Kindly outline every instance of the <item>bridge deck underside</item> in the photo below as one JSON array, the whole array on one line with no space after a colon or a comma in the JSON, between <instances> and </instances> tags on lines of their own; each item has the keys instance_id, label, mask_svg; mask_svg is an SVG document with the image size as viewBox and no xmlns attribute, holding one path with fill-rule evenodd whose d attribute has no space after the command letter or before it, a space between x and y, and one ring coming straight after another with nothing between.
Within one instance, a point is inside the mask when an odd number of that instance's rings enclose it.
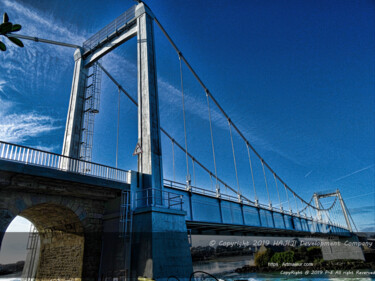
<instances>
[{"instance_id":1,"label":"bridge deck underside","mask_svg":"<svg viewBox=\"0 0 375 281\"><path fill-rule=\"evenodd\" d=\"M208 235L225 235L248 236L264 236L268 237L272 236L277 237L327 237L327 233L316 232L312 233L305 231L301 231L286 229L282 229L266 227L261 227L242 225L229 224L215 223L204 222L190 221L186 221L187 227L191 232L191 234ZM350 236L348 233L348 235L328 233L328 235L337 236Z\"/></svg>"}]
</instances>

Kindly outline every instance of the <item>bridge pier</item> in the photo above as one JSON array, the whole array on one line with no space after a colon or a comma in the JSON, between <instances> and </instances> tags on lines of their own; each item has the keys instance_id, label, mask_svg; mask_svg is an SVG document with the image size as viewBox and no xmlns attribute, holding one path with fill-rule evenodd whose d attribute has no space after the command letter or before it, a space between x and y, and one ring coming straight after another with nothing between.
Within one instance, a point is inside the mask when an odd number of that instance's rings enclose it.
<instances>
[{"instance_id":1,"label":"bridge pier","mask_svg":"<svg viewBox=\"0 0 375 281\"><path fill-rule=\"evenodd\" d=\"M142 276L156 280L165 280L171 275L186 279L192 274L192 261L188 239L185 217L186 213L183 211L157 207L145 207L135 211L134 216L133 241L132 248L134 249L132 257L132 265L133 279Z\"/></svg>"},{"instance_id":2,"label":"bridge pier","mask_svg":"<svg viewBox=\"0 0 375 281\"><path fill-rule=\"evenodd\" d=\"M188 278L192 272L192 263L185 217L187 213L181 208L175 209L169 208L168 200L168 196L164 196L158 200L150 200L155 193L149 193L149 197L145 197L145 193L142 187L142 177L137 172L131 171L129 178L133 209L134 209L133 218L132 237L130 242L120 237L119 233L120 225L120 215L121 211L120 204L120 197L106 202L106 209L103 219L103 242L99 277L103 279L107 277L114 278L119 278L125 275L124 271L126 260L130 258L130 276L132 280L137 280L138 277L144 277L156 280L163 280L172 275L182 278ZM129 246L131 250L128 258Z\"/></svg>"}]
</instances>

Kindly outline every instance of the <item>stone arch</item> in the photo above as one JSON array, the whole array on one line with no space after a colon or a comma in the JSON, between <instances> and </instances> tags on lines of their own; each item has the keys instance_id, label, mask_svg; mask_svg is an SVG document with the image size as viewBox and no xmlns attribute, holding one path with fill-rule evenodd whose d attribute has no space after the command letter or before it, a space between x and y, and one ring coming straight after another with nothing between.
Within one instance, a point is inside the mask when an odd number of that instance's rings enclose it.
<instances>
[{"instance_id":1,"label":"stone arch","mask_svg":"<svg viewBox=\"0 0 375 281\"><path fill-rule=\"evenodd\" d=\"M69 208L65 206L51 202L44 202L29 206L25 204L17 204L22 205L17 212L12 207L13 211L7 210L3 210L2 221L3 234L12 221L17 215L25 218L32 222L38 231L40 239L40 243L39 258L37 264L36 276L29 276L39 280L80 280L82 277L84 255L85 235L84 226L78 215Z\"/></svg>"},{"instance_id":2,"label":"stone arch","mask_svg":"<svg viewBox=\"0 0 375 281\"><path fill-rule=\"evenodd\" d=\"M37 280L48 279L80 279L82 275L83 260L84 254L84 231L83 226L78 216L71 210L64 206L51 203L41 203L24 210L19 215L31 221L38 231L40 239L40 248L39 259L35 277Z\"/></svg>"},{"instance_id":3,"label":"stone arch","mask_svg":"<svg viewBox=\"0 0 375 281\"><path fill-rule=\"evenodd\" d=\"M80 264L81 268L79 271L76 267L76 272L80 272L80 276L61 278L66 280L68 279L97 280L101 257L102 245L103 218L107 201L118 196L119 190L99 190L95 187L64 182L60 180L48 180L44 178L32 177L25 175L17 175L12 177L11 185L2 188L2 180L9 178L9 174L2 175L0 170L0 251L2 246L3 234L9 225L13 220L18 215L30 220L37 228L39 232L43 233L43 241L52 243L56 242L56 248L60 242L60 250L74 239L78 240L77 237L82 240L82 244L74 244L83 247L83 261L74 265ZM70 257L62 261L64 263L72 259ZM77 257L81 258L82 252L78 251L80 253ZM38 278L51 280L56 278ZM72 239L68 239L69 234ZM64 276L68 276L67 272Z\"/></svg>"}]
</instances>

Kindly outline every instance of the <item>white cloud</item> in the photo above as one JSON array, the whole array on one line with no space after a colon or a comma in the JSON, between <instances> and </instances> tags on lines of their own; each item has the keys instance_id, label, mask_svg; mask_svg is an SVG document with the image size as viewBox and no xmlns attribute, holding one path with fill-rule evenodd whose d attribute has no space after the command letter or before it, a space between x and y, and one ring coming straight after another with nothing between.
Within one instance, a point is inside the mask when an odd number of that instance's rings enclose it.
<instances>
[{"instance_id":1,"label":"white cloud","mask_svg":"<svg viewBox=\"0 0 375 281\"><path fill-rule=\"evenodd\" d=\"M1 117L0 124L0 139L6 142L22 143L29 138L38 136L42 134L50 132L57 129L62 128L56 125L56 120L51 117L38 114L39 113L31 112L30 113L18 114L12 114Z\"/></svg>"},{"instance_id":2,"label":"white cloud","mask_svg":"<svg viewBox=\"0 0 375 281\"><path fill-rule=\"evenodd\" d=\"M17 2L18 1L3 0L2 2L4 6L11 10L16 12L20 18L21 15L23 19L24 30L27 29L27 32L34 32L29 36L45 36L52 40L61 40L61 37L69 43L82 44L86 40L84 36L73 31L60 23L56 22L56 19L49 14L43 13L39 10L26 6Z\"/></svg>"},{"instance_id":3,"label":"white cloud","mask_svg":"<svg viewBox=\"0 0 375 281\"><path fill-rule=\"evenodd\" d=\"M30 138L38 136L55 130L62 127L56 123L59 121L51 117L34 112L18 113L11 113L14 112L14 104L8 101L6 102L0 98L0 104L1 108L0 115L0 140L7 142L21 143Z\"/></svg>"},{"instance_id":4,"label":"white cloud","mask_svg":"<svg viewBox=\"0 0 375 281\"><path fill-rule=\"evenodd\" d=\"M6 83L6 81L2 80L0 80L0 92L3 92L4 87Z\"/></svg>"},{"instance_id":5,"label":"white cloud","mask_svg":"<svg viewBox=\"0 0 375 281\"><path fill-rule=\"evenodd\" d=\"M54 152L60 149L60 145L52 145L48 146L42 145L35 145L37 146L32 146L35 148L39 150L51 152Z\"/></svg>"}]
</instances>

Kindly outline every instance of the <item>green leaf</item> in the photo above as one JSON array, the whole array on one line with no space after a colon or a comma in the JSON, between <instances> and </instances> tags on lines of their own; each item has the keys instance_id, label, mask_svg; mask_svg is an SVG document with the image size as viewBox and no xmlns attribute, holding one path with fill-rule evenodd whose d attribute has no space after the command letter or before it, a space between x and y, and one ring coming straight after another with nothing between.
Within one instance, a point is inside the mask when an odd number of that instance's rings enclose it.
<instances>
[{"instance_id":1,"label":"green leaf","mask_svg":"<svg viewBox=\"0 0 375 281\"><path fill-rule=\"evenodd\" d=\"M12 23L8 22L5 23L2 23L0 26L0 34L2 34L3 35L8 33L11 32L13 24L12 26Z\"/></svg>"},{"instance_id":2,"label":"green leaf","mask_svg":"<svg viewBox=\"0 0 375 281\"><path fill-rule=\"evenodd\" d=\"M0 41L0 50L2 51L6 51L6 47L4 43Z\"/></svg>"},{"instance_id":3,"label":"green leaf","mask_svg":"<svg viewBox=\"0 0 375 281\"><path fill-rule=\"evenodd\" d=\"M24 47L23 43L22 42L22 41L17 38L12 37L8 37L9 40L12 41L12 42L20 47Z\"/></svg>"},{"instance_id":4,"label":"green leaf","mask_svg":"<svg viewBox=\"0 0 375 281\"><path fill-rule=\"evenodd\" d=\"M3 23L7 23L9 20L9 18L6 12L5 14L4 12L3 17Z\"/></svg>"},{"instance_id":5,"label":"green leaf","mask_svg":"<svg viewBox=\"0 0 375 281\"><path fill-rule=\"evenodd\" d=\"M14 24L12 27L11 32L15 32L21 30L22 26L19 24Z\"/></svg>"}]
</instances>

